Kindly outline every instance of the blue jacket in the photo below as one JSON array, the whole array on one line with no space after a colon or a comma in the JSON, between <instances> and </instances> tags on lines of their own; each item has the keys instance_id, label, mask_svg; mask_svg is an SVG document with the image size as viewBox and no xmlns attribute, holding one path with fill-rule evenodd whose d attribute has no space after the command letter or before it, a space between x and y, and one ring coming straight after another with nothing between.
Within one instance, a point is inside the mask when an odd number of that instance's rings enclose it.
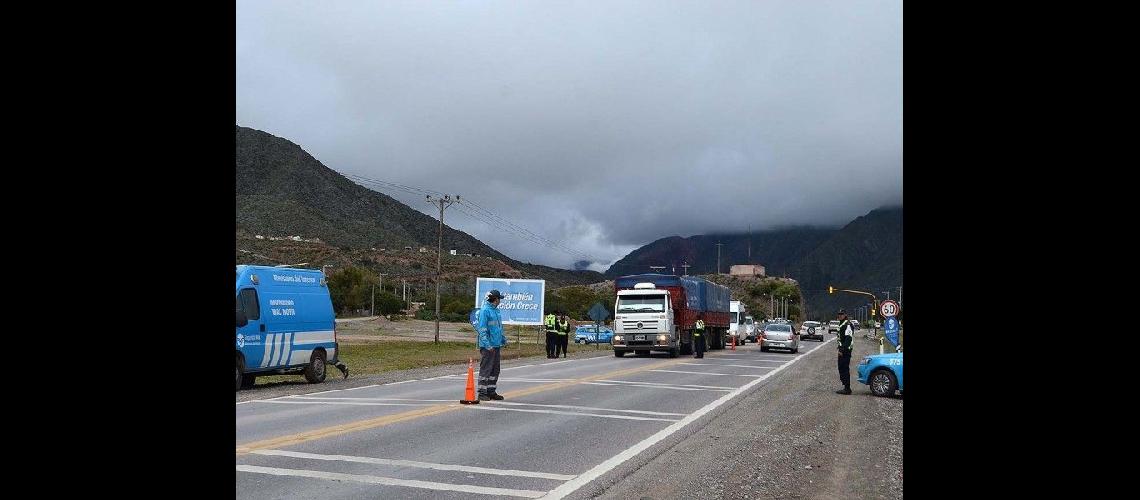
<instances>
[{"instance_id":1,"label":"blue jacket","mask_svg":"<svg viewBox=\"0 0 1140 500\"><path fill-rule=\"evenodd\" d=\"M487 349L499 347L506 345L506 341L503 331L500 313L496 307L492 305L489 301L485 301L482 306L478 316L478 347L481 349Z\"/></svg>"}]
</instances>

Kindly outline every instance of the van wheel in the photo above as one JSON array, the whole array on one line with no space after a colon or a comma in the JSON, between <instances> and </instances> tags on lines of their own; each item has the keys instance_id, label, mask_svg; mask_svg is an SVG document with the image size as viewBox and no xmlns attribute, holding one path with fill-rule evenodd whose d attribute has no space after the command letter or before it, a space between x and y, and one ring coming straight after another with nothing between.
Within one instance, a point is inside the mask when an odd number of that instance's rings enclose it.
<instances>
[{"instance_id":1,"label":"van wheel","mask_svg":"<svg viewBox=\"0 0 1140 500\"><path fill-rule=\"evenodd\" d=\"M304 373L305 379L311 383L320 383L324 381L326 374L325 353L321 349L313 352L310 362L306 367Z\"/></svg>"}]
</instances>

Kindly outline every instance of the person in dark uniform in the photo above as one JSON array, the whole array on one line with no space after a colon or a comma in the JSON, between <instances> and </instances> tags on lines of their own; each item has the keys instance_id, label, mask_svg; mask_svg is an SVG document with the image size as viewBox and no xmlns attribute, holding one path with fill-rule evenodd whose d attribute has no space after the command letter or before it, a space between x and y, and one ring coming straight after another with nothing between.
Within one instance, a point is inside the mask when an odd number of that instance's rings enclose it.
<instances>
[{"instance_id":1,"label":"person in dark uniform","mask_svg":"<svg viewBox=\"0 0 1140 500\"><path fill-rule=\"evenodd\" d=\"M557 326L558 342L558 347L561 352L561 357L565 358L567 353L568 345L568 341L570 330L570 323L568 318L563 312L561 316L558 320ZM558 357L557 352L555 357Z\"/></svg>"},{"instance_id":2,"label":"person in dark uniform","mask_svg":"<svg viewBox=\"0 0 1140 500\"><path fill-rule=\"evenodd\" d=\"M694 358L703 358L705 350L706 337L705 332L705 322L699 317L695 323L692 335L694 350Z\"/></svg>"},{"instance_id":3,"label":"person in dark uniform","mask_svg":"<svg viewBox=\"0 0 1140 500\"><path fill-rule=\"evenodd\" d=\"M850 363L852 355L852 349L854 329L854 325L848 319L844 309L840 309L837 314L840 321L839 330L837 334L838 338L838 368L840 380L844 386L843 389L837 390L836 393L848 395L852 393L850 386Z\"/></svg>"},{"instance_id":4,"label":"person in dark uniform","mask_svg":"<svg viewBox=\"0 0 1140 500\"><path fill-rule=\"evenodd\" d=\"M546 348L547 358L552 359L556 357L555 356L557 345L556 315L552 312L544 317L544 321L546 332Z\"/></svg>"}]
</instances>

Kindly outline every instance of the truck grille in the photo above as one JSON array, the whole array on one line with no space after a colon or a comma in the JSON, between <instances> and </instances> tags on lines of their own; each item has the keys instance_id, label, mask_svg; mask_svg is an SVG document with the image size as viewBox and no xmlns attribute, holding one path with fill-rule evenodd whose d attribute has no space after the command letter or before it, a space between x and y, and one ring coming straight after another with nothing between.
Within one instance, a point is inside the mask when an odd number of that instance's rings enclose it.
<instances>
[{"instance_id":1,"label":"truck grille","mask_svg":"<svg viewBox=\"0 0 1140 500\"><path fill-rule=\"evenodd\" d=\"M642 325L641 331L656 331L659 327L658 320L622 320L621 327L624 331L633 332L637 332L638 330L637 324L640 322Z\"/></svg>"}]
</instances>

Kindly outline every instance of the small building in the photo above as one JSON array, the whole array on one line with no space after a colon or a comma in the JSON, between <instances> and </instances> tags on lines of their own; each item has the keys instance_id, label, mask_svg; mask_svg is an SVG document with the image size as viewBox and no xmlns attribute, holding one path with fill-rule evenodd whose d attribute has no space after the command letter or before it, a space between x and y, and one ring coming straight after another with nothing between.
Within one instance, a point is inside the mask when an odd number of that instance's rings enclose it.
<instances>
[{"instance_id":1,"label":"small building","mask_svg":"<svg viewBox=\"0 0 1140 500\"><path fill-rule=\"evenodd\" d=\"M739 276L765 276L765 267L761 265L754 265L750 264L748 265L732 265L730 268L730 275Z\"/></svg>"}]
</instances>

